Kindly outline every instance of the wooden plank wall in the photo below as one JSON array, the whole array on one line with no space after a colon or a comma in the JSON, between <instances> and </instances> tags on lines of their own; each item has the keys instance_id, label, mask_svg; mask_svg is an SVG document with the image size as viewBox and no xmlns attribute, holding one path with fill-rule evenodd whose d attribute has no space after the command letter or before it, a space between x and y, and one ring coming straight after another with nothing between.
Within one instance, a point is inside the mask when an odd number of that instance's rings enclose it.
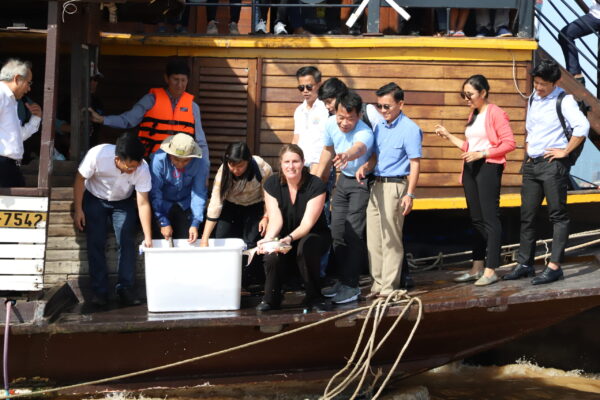
<instances>
[{"instance_id":1,"label":"wooden plank wall","mask_svg":"<svg viewBox=\"0 0 600 400\"><path fill-rule=\"evenodd\" d=\"M418 191L419 197L440 197L461 193L459 179L461 169L460 150L433 134L435 124L441 123L454 133L463 133L469 110L459 95L465 78L477 73L485 75L489 80L491 88L490 101L502 107L509 115L519 149L508 155L509 161L503 177L504 192L516 191L521 179L518 173L523 155L525 103L514 87L512 63L494 62L405 62L325 60L309 64L317 66L323 74L323 80L334 76L341 79L350 87L358 91L364 101L371 103L377 101L374 93L376 89L391 81L398 83L406 92L404 112L424 130L422 170ZM265 60L263 64L260 139L260 153L270 163L276 167L276 159L281 143L291 142L293 131L293 112L302 99L296 88L297 82L295 76L296 69L308 63L302 60ZM528 63L516 63L516 81L521 92L528 92Z\"/></svg>"}]
</instances>

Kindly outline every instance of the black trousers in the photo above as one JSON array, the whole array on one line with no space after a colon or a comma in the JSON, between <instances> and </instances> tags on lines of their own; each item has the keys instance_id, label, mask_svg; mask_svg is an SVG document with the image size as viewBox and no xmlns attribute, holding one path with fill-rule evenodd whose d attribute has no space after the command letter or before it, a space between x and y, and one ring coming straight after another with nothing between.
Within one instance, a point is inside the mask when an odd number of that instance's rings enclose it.
<instances>
[{"instance_id":1,"label":"black trousers","mask_svg":"<svg viewBox=\"0 0 600 400\"><path fill-rule=\"evenodd\" d=\"M192 215L191 208L187 210L183 210L178 204L173 204L167 216L171 224L173 231L173 239L188 239L189 235L189 230L192 220ZM160 231L160 224L155 216L153 219L152 233L154 239L164 239ZM199 227L199 236L202 233Z\"/></svg>"},{"instance_id":2,"label":"black trousers","mask_svg":"<svg viewBox=\"0 0 600 400\"><path fill-rule=\"evenodd\" d=\"M484 159L464 164L462 179L465 195L472 223L475 229L475 236L473 244L473 260L487 260L485 267L495 269L500 265L500 259L502 228L500 218L499 204L501 181L503 170L503 164L487 163Z\"/></svg>"},{"instance_id":3,"label":"black trousers","mask_svg":"<svg viewBox=\"0 0 600 400\"><path fill-rule=\"evenodd\" d=\"M17 187L25 187L25 182L24 177L16 161L8 157L0 156L0 187L4 188Z\"/></svg>"},{"instance_id":4,"label":"black trousers","mask_svg":"<svg viewBox=\"0 0 600 400\"><path fill-rule=\"evenodd\" d=\"M238 205L225 200L223 203L223 207L215 229L215 238L241 238L245 243L248 249L256 247L256 243L261 237L257 227L264 214L264 203L262 202L246 206ZM262 266L262 255L255 255L251 264L243 268L242 279L242 285L245 287L250 284L258 284L264 282L264 274ZM245 255L243 265L246 265Z\"/></svg>"},{"instance_id":5,"label":"black trousers","mask_svg":"<svg viewBox=\"0 0 600 400\"><path fill-rule=\"evenodd\" d=\"M536 237L535 216L545 196L550 221L553 225L553 235L552 250L550 261L559 264L563 258L569 232L569 217L567 211L567 193L570 167L567 159L556 159L551 162L539 158L534 160L529 159L523 166L523 181L521 189L521 212L520 247L517 261L522 264L532 266L534 262Z\"/></svg>"},{"instance_id":6,"label":"black trousers","mask_svg":"<svg viewBox=\"0 0 600 400\"><path fill-rule=\"evenodd\" d=\"M368 266L368 255L366 241L366 210L370 195L371 177L365 178L360 184L353 178L340 174L332 200L332 209L331 232L333 240L333 248L336 266L342 284L353 288L358 287L359 277L362 267Z\"/></svg>"},{"instance_id":7,"label":"black trousers","mask_svg":"<svg viewBox=\"0 0 600 400\"><path fill-rule=\"evenodd\" d=\"M292 248L287 254L273 253L264 255L264 264L266 277L265 284L265 294L263 300L268 303L274 305L280 304L282 299L282 278L290 268L298 268L306 291L306 300L309 301L320 297L320 260L329 248L331 244L331 237L329 231L311 233L292 243Z\"/></svg>"}]
</instances>

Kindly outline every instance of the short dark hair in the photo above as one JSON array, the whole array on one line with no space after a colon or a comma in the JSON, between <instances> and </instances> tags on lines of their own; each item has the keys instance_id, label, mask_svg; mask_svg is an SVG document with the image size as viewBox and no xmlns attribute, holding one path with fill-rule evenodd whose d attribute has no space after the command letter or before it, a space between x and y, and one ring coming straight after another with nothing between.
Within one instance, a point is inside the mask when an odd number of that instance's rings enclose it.
<instances>
[{"instance_id":1,"label":"short dark hair","mask_svg":"<svg viewBox=\"0 0 600 400\"><path fill-rule=\"evenodd\" d=\"M181 59L171 59L167 64L165 74L166 72L167 77L174 75L182 74L187 76L189 79L190 73L190 69L188 64L185 60Z\"/></svg>"},{"instance_id":2,"label":"short dark hair","mask_svg":"<svg viewBox=\"0 0 600 400\"><path fill-rule=\"evenodd\" d=\"M328 79L319 87L318 94L318 98L322 101L326 99L337 98L347 92L348 88L344 82L337 78L333 77Z\"/></svg>"},{"instance_id":3,"label":"short dark hair","mask_svg":"<svg viewBox=\"0 0 600 400\"><path fill-rule=\"evenodd\" d=\"M316 67L312 66L305 66L300 68L299 68L296 73L296 78L300 78L301 77L310 75L314 78L315 82L319 83L321 80L322 75L321 73Z\"/></svg>"},{"instance_id":4,"label":"short dark hair","mask_svg":"<svg viewBox=\"0 0 600 400\"><path fill-rule=\"evenodd\" d=\"M360 114L362 110L362 102L363 104L361 97L357 93L352 90L348 90L348 91L336 99L335 109L338 110L340 104L348 112L356 111L357 114Z\"/></svg>"},{"instance_id":5,"label":"short dark hair","mask_svg":"<svg viewBox=\"0 0 600 400\"><path fill-rule=\"evenodd\" d=\"M403 101L404 99L404 92L402 88L394 82L391 82L379 88L376 92L376 96L381 97L389 94L393 94L393 97L396 102Z\"/></svg>"},{"instance_id":6,"label":"short dark hair","mask_svg":"<svg viewBox=\"0 0 600 400\"><path fill-rule=\"evenodd\" d=\"M553 60L543 60L535 67L531 73L532 77L538 77L548 82L555 83L561 78L561 72L559 64Z\"/></svg>"},{"instance_id":7,"label":"short dark hair","mask_svg":"<svg viewBox=\"0 0 600 400\"><path fill-rule=\"evenodd\" d=\"M137 134L130 132L126 132L121 134L117 140L116 143L115 155L122 160L129 160L134 161L141 162L144 156L145 152L145 147L139 139Z\"/></svg>"}]
</instances>

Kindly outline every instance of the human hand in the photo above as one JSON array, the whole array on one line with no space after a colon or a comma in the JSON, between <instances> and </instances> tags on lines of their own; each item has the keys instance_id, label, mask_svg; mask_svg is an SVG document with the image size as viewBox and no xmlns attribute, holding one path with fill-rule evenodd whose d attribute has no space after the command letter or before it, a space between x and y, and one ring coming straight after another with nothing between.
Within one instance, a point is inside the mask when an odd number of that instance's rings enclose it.
<instances>
[{"instance_id":1,"label":"human hand","mask_svg":"<svg viewBox=\"0 0 600 400\"><path fill-rule=\"evenodd\" d=\"M153 247L152 238L151 236L148 236L144 238L144 243L145 247L150 248L152 248Z\"/></svg>"},{"instance_id":2,"label":"human hand","mask_svg":"<svg viewBox=\"0 0 600 400\"><path fill-rule=\"evenodd\" d=\"M74 218L74 223L76 228L81 232L83 232L84 231L86 222L85 221L85 216L83 212L83 210L75 210L73 220Z\"/></svg>"},{"instance_id":3,"label":"human hand","mask_svg":"<svg viewBox=\"0 0 600 400\"><path fill-rule=\"evenodd\" d=\"M366 177L367 173L367 169L366 165L361 165L363 166L359 167L355 175L357 182L364 185L364 182L361 181Z\"/></svg>"},{"instance_id":4,"label":"human hand","mask_svg":"<svg viewBox=\"0 0 600 400\"><path fill-rule=\"evenodd\" d=\"M348 162L348 154L344 152L342 153L338 153L333 159L333 165L338 169L343 169L347 166Z\"/></svg>"},{"instance_id":5,"label":"human hand","mask_svg":"<svg viewBox=\"0 0 600 400\"><path fill-rule=\"evenodd\" d=\"M262 245L267 242L270 242L274 240L275 239L271 238L264 237L264 238L257 241L257 253L260 254L265 254L267 253L265 250Z\"/></svg>"},{"instance_id":6,"label":"human hand","mask_svg":"<svg viewBox=\"0 0 600 400\"><path fill-rule=\"evenodd\" d=\"M268 219L267 217L263 217L259 222L258 229L259 232L262 237L265 235L268 224Z\"/></svg>"},{"instance_id":7,"label":"human hand","mask_svg":"<svg viewBox=\"0 0 600 400\"><path fill-rule=\"evenodd\" d=\"M449 131L443 126L438 124L439 125L435 125L434 130L435 128L435 133L439 136L447 140L450 136L451 135Z\"/></svg>"},{"instance_id":8,"label":"human hand","mask_svg":"<svg viewBox=\"0 0 600 400\"><path fill-rule=\"evenodd\" d=\"M172 236L173 234L173 230L171 225L168 225L160 228L161 236L162 234L165 240L169 240Z\"/></svg>"},{"instance_id":9,"label":"human hand","mask_svg":"<svg viewBox=\"0 0 600 400\"><path fill-rule=\"evenodd\" d=\"M484 152L479 151L475 151L473 152L468 152L462 153L461 158L465 161L467 162L471 162L479 160L483 158L484 158L483 153Z\"/></svg>"},{"instance_id":10,"label":"human hand","mask_svg":"<svg viewBox=\"0 0 600 400\"><path fill-rule=\"evenodd\" d=\"M189 228L189 232L188 243L194 243L198 238L198 228L193 226Z\"/></svg>"},{"instance_id":11,"label":"human hand","mask_svg":"<svg viewBox=\"0 0 600 400\"><path fill-rule=\"evenodd\" d=\"M209 247L209 244L208 239L202 238L200 241L199 246L202 247Z\"/></svg>"},{"instance_id":12,"label":"human hand","mask_svg":"<svg viewBox=\"0 0 600 400\"><path fill-rule=\"evenodd\" d=\"M27 108L31 113L31 114L40 118L42 117L42 109L38 104L34 103L30 103L24 102L24 103Z\"/></svg>"},{"instance_id":13,"label":"human hand","mask_svg":"<svg viewBox=\"0 0 600 400\"><path fill-rule=\"evenodd\" d=\"M102 124L104 121L104 117L99 114L90 107L89 106L88 110L90 114L90 118L93 123L97 123Z\"/></svg>"},{"instance_id":14,"label":"human hand","mask_svg":"<svg viewBox=\"0 0 600 400\"><path fill-rule=\"evenodd\" d=\"M560 159L564 158L568 156L568 152L564 149L550 148L545 150L544 157L546 159L550 162L551 162L555 159Z\"/></svg>"},{"instance_id":15,"label":"human hand","mask_svg":"<svg viewBox=\"0 0 600 400\"><path fill-rule=\"evenodd\" d=\"M401 206L403 209L403 216L405 216L409 214L412 210L413 204L413 200L411 196L406 195L402 198L401 202Z\"/></svg>"}]
</instances>

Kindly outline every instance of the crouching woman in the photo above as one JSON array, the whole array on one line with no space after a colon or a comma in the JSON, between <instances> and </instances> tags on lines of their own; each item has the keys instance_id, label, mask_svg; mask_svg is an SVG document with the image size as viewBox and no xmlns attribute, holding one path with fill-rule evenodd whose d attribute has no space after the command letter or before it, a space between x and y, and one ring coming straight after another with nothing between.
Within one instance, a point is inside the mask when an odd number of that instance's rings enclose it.
<instances>
[{"instance_id":1,"label":"crouching woman","mask_svg":"<svg viewBox=\"0 0 600 400\"><path fill-rule=\"evenodd\" d=\"M331 246L331 235L325 219L324 208L326 185L304 167L304 155L299 146L292 144L285 144L279 154L280 172L266 180L264 187L266 209L269 221L265 237L258 242L259 253L267 253L267 243L279 238L279 245L293 246L289 251L281 250L264 255L265 275L266 273L265 292L263 300L257 307L257 311L266 311L279 308L282 300L281 285L285 270L291 268L298 268L306 291L304 306L321 310L323 306L319 284L320 259Z\"/></svg>"}]
</instances>

